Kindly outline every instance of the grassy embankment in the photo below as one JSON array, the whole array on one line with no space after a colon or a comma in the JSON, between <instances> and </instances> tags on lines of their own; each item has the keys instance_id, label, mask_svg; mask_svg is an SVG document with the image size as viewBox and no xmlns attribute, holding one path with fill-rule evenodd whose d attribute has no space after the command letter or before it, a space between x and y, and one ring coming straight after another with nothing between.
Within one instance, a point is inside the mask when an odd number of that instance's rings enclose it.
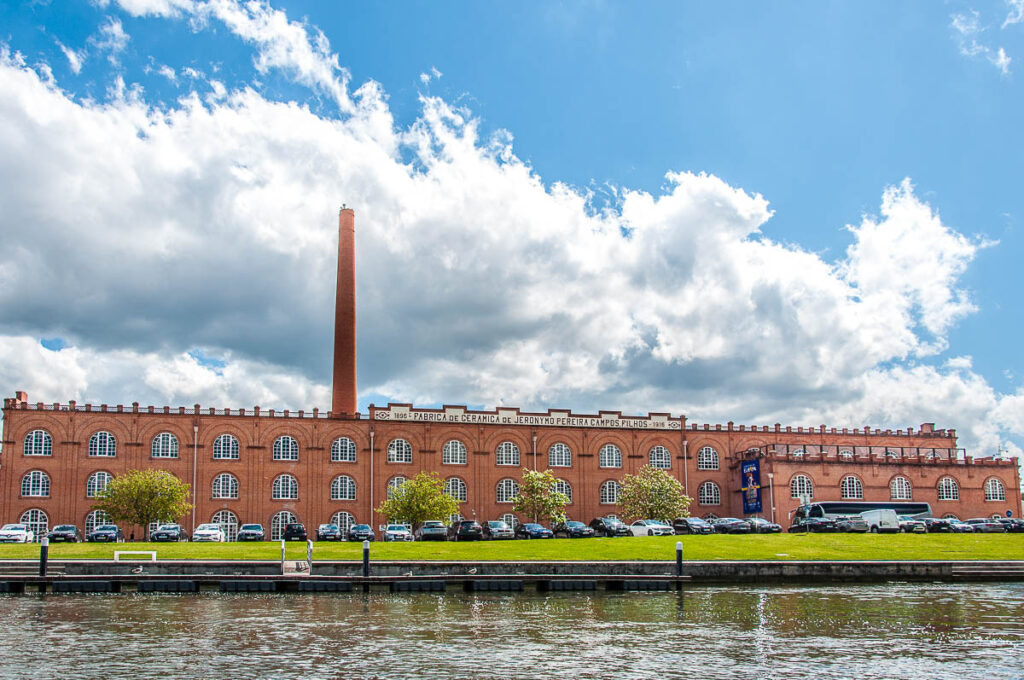
<instances>
[{"instance_id":1,"label":"grassy embankment","mask_svg":"<svg viewBox=\"0 0 1024 680\"><path fill-rule=\"evenodd\" d=\"M777 535L731 536L725 535L702 536L570 539L485 542L372 543L371 560L484 561L591 561L674 560L676 541L682 540L685 560L1024 560L1024 534L828 535L781 534ZM277 541L256 543L195 544L191 543L56 544L50 546L50 559L112 559L114 550L156 550L158 559L240 560L276 560L280 558L280 545ZM361 560L361 543L315 543L314 560ZM40 548L38 544L0 544L0 559L38 559ZM304 559L306 552L305 543L289 543L287 549L287 559Z\"/></svg>"}]
</instances>

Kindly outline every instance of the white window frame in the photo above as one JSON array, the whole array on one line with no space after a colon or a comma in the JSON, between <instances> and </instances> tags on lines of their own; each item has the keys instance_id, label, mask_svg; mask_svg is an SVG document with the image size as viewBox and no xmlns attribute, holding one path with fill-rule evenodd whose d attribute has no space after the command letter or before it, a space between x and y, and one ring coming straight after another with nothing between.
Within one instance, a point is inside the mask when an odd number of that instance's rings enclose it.
<instances>
[{"instance_id":1,"label":"white window frame","mask_svg":"<svg viewBox=\"0 0 1024 680\"><path fill-rule=\"evenodd\" d=\"M26 498L49 498L50 492L51 480L46 472L39 470L33 470L28 472L23 476L21 488L21 497Z\"/></svg>"},{"instance_id":2,"label":"white window frame","mask_svg":"<svg viewBox=\"0 0 1024 680\"><path fill-rule=\"evenodd\" d=\"M601 484L599 492L599 502L603 505L617 505L619 501L619 497L621 490L621 484L616 480L607 480Z\"/></svg>"},{"instance_id":3,"label":"white window frame","mask_svg":"<svg viewBox=\"0 0 1024 680\"><path fill-rule=\"evenodd\" d=\"M661 445L658 445L651 448L649 452L649 465L653 468L666 470L671 469L671 454L667 448Z\"/></svg>"},{"instance_id":4,"label":"white window frame","mask_svg":"<svg viewBox=\"0 0 1024 680\"><path fill-rule=\"evenodd\" d=\"M907 501L912 500L913 492L912 485L909 479L903 476L895 476L890 483L890 499L896 501Z\"/></svg>"},{"instance_id":5,"label":"white window frame","mask_svg":"<svg viewBox=\"0 0 1024 680\"><path fill-rule=\"evenodd\" d=\"M151 457L155 459L177 459L179 456L179 445L177 437L173 433L164 431L158 434L153 438L151 445Z\"/></svg>"},{"instance_id":6,"label":"white window frame","mask_svg":"<svg viewBox=\"0 0 1024 680\"><path fill-rule=\"evenodd\" d=\"M599 467L604 468L622 468L622 451L614 444L609 443L601 447L599 454Z\"/></svg>"},{"instance_id":7,"label":"white window frame","mask_svg":"<svg viewBox=\"0 0 1024 680\"><path fill-rule=\"evenodd\" d=\"M96 471L87 478L86 495L87 498L95 498L101 492L102 492L114 477L114 475L105 471Z\"/></svg>"},{"instance_id":8,"label":"white window frame","mask_svg":"<svg viewBox=\"0 0 1024 680\"><path fill-rule=\"evenodd\" d=\"M354 479L347 475L338 475L332 480L330 492L330 500L343 501L352 501L356 500L357 487Z\"/></svg>"},{"instance_id":9,"label":"white window frame","mask_svg":"<svg viewBox=\"0 0 1024 680\"><path fill-rule=\"evenodd\" d=\"M937 501L960 501L959 484L953 477L946 476L940 479L937 484Z\"/></svg>"},{"instance_id":10,"label":"white window frame","mask_svg":"<svg viewBox=\"0 0 1024 680\"><path fill-rule=\"evenodd\" d=\"M846 500L862 500L864 496L862 481L855 475L847 475L842 478L840 485L841 495L841 499Z\"/></svg>"},{"instance_id":11,"label":"white window frame","mask_svg":"<svg viewBox=\"0 0 1024 680\"><path fill-rule=\"evenodd\" d=\"M697 466L697 470L719 470L720 465L718 452L714 447L708 446L704 446L698 451Z\"/></svg>"},{"instance_id":12,"label":"white window frame","mask_svg":"<svg viewBox=\"0 0 1024 680\"><path fill-rule=\"evenodd\" d=\"M508 478L504 478L497 483L496 488L496 503L513 503L519 495L520 491L519 485L514 479Z\"/></svg>"},{"instance_id":13,"label":"white window frame","mask_svg":"<svg viewBox=\"0 0 1024 680\"><path fill-rule=\"evenodd\" d=\"M25 438L23 448L23 455L28 456L52 456L52 437L48 431L41 429L36 429L29 432Z\"/></svg>"},{"instance_id":14,"label":"white window frame","mask_svg":"<svg viewBox=\"0 0 1024 680\"><path fill-rule=\"evenodd\" d=\"M450 477L445 482L444 493L456 500L460 502L466 502L468 497L468 488L465 481L458 477Z\"/></svg>"},{"instance_id":15,"label":"white window frame","mask_svg":"<svg viewBox=\"0 0 1024 680\"><path fill-rule=\"evenodd\" d=\"M556 442L549 447L548 456L548 463L549 467L571 467L572 463L572 453L569 446L562 442Z\"/></svg>"},{"instance_id":16,"label":"white window frame","mask_svg":"<svg viewBox=\"0 0 1024 680\"><path fill-rule=\"evenodd\" d=\"M387 449L387 463L402 463L409 464L413 462L412 457L412 448L410 443L406 440L402 438L397 438L389 442Z\"/></svg>"},{"instance_id":17,"label":"white window frame","mask_svg":"<svg viewBox=\"0 0 1024 680\"><path fill-rule=\"evenodd\" d=\"M346 436L336 438L332 443L331 450L331 462L357 462L357 450L354 440Z\"/></svg>"},{"instance_id":18,"label":"white window frame","mask_svg":"<svg viewBox=\"0 0 1024 680\"><path fill-rule=\"evenodd\" d=\"M88 457L116 457L116 438L108 431L97 431L90 436L87 452Z\"/></svg>"},{"instance_id":19,"label":"white window frame","mask_svg":"<svg viewBox=\"0 0 1024 680\"><path fill-rule=\"evenodd\" d=\"M20 523L26 525L29 530L33 532L33 542L39 542L48 533L49 527L49 519L47 513L41 509L35 508L31 508L22 513L19 520Z\"/></svg>"},{"instance_id":20,"label":"white window frame","mask_svg":"<svg viewBox=\"0 0 1024 680\"><path fill-rule=\"evenodd\" d=\"M274 440L272 455L272 460L276 461L297 462L299 459L299 449L297 440L290 435L281 435Z\"/></svg>"},{"instance_id":21,"label":"white window frame","mask_svg":"<svg viewBox=\"0 0 1024 680\"><path fill-rule=\"evenodd\" d=\"M812 499L814 498L814 484L810 477L804 474L796 474L790 482L791 499L799 499L805 496Z\"/></svg>"},{"instance_id":22,"label":"white window frame","mask_svg":"<svg viewBox=\"0 0 1024 680\"><path fill-rule=\"evenodd\" d=\"M563 479L557 479L552 485L552 491L561 492L567 496L571 505L573 501L572 485L569 482Z\"/></svg>"},{"instance_id":23,"label":"white window frame","mask_svg":"<svg viewBox=\"0 0 1024 680\"><path fill-rule=\"evenodd\" d=\"M238 460L240 457L240 449L238 439L233 435L229 433L224 433L217 436L214 441L212 451L212 458L215 460Z\"/></svg>"},{"instance_id":24,"label":"white window frame","mask_svg":"<svg viewBox=\"0 0 1024 680\"><path fill-rule=\"evenodd\" d=\"M704 506L721 506L721 492L719 484L709 480L702 483L698 490L698 504Z\"/></svg>"},{"instance_id":25,"label":"white window frame","mask_svg":"<svg viewBox=\"0 0 1024 680\"><path fill-rule=\"evenodd\" d=\"M466 447L460 440L450 440L443 446L442 460L442 464L449 465L464 465L468 464L468 452Z\"/></svg>"},{"instance_id":26,"label":"white window frame","mask_svg":"<svg viewBox=\"0 0 1024 680\"><path fill-rule=\"evenodd\" d=\"M214 477L211 486L211 498L216 499L237 499L239 492L239 483L237 477L230 473L224 472Z\"/></svg>"},{"instance_id":27,"label":"white window frame","mask_svg":"<svg viewBox=\"0 0 1024 680\"><path fill-rule=\"evenodd\" d=\"M997 501L1002 502L1006 501L1006 493L1005 486L999 478L992 477L985 481L984 490L985 501Z\"/></svg>"},{"instance_id":28,"label":"white window frame","mask_svg":"<svg viewBox=\"0 0 1024 680\"><path fill-rule=\"evenodd\" d=\"M239 523L236 515L231 510L223 509L213 515L211 522L217 524L221 529L225 536L225 541L230 542L234 542L237 538Z\"/></svg>"},{"instance_id":29,"label":"white window frame","mask_svg":"<svg viewBox=\"0 0 1024 680\"><path fill-rule=\"evenodd\" d=\"M282 540L284 529L287 524L300 522L298 518L294 513L286 510L282 510L273 515L270 522L271 536L271 540Z\"/></svg>"},{"instance_id":30,"label":"white window frame","mask_svg":"<svg viewBox=\"0 0 1024 680\"><path fill-rule=\"evenodd\" d=\"M272 500L298 500L298 480L292 475L286 473L277 476L272 483Z\"/></svg>"},{"instance_id":31,"label":"white window frame","mask_svg":"<svg viewBox=\"0 0 1024 680\"><path fill-rule=\"evenodd\" d=\"M397 475L388 480L387 487L386 493L389 501L393 496L394 491L399 488L407 482L407 478L401 475Z\"/></svg>"},{"instance_id":32,"label":"white window frame","mask_svg":"<svg viewBox=\"0 0 1024 680\"><path fill-rule=\"evenodd\" d=\"M504 441L496 448L496 465L503 466L520 466L520 450L517 444L511 441Z\"/></svg>"}]
</instances>

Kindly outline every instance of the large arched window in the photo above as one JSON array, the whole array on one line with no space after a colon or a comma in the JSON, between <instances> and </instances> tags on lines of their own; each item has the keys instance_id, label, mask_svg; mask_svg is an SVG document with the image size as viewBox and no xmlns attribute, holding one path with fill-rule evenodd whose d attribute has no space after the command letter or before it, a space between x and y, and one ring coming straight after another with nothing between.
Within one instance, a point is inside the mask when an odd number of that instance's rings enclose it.
<instances>
[{"instance_id":1,"label":"large arched window","mask_svg":"<svg viewBox=\"0 0 1024 680\"><path fill-rule=\"evenodd\" d=\"M86 498L93 498L103 491L113 478L113 475L104 471L98 471L89 476L87 479Z\"/></svg>"},{"instance_id":2,"label":"large arched window","mask_svg":"<svg viewBox=\"0 0 1024 680\"><path fill-rule=\"evenodd\" d=\"M296 440L292 437L288 435L282 435L276 439L273 445L272 459L276 461L298 461L299 457L299 448Z\"/></svg>"},{"instance_id":3,"label":"large arched window","mask_svg":"<svg viewBox=\"0 0 1024 680\"><path fill-rule=\"evenodd\" d=\"M38 429L28 433L24 441L23 452L25 456L52 456L52 438L50 434L44 430Z\"/></svg>"},{"instance_id":4,"label":"large arched window","mask_svg":"<svg viewBox=\"0 0 1024 680\"><path fill-rule=\"evenodd\" d=\"M34 536L34 541L38 542L47 534L49 525L48 522L48 517L44 511L39 509L30 509L23 513L20 518L20 523L26 525L29 530L33 532Z\"/></svg>"},{"instance_id":5,"label":"large arched window","mask_svg":"<svg viewBox=\"0 0 1024 680\"><path fill-rule=\"evenodd\" d=\"M810 478L805 475L799 474L792 478L790 486L791 488L791 498L798 499L805 497L809 498L813 498L813 484Z\"/></svg>"},{"instance_id":6,"label":"large arched window","mask_svg":"<svg viewBox=\"0 0 1024 680\"><path fill-rule=\"evenodd\" d=\"M93 457L116 457L116 440L110 432L104 431L99 431L90 436L88 447L88 456Z\"/></svg>"},{"instance_id":7,"label":"large arched window","mask_svg":"<svg viewBox=\"0 0 1024 680\"><path fill-rule=\"evenodd\" d=\"M443 449L442 464L465 465L468 459L466 446L461 441L455 440L450 440L444 445Z\"/></svg>"},{"instance_id":8,"label":"large arched window","mask_svg":"<svg viewBox=\"0 0 1024 680\"><path fill-rule=\"evenodd\" d=\"M840 485L841 489L841 498L846 499L863 499L863 486L861 481L857 476L850 475L843 478Z\"/></svg>"},{"instance_id":9,"label":"large arched window","mask_svg":"<svg viewBox=\"0 0 1024 680\"><path fill-rule=\"evenodd\" d=\"M387 463L412 463L412 448L408 441L399 438L391 441L387 448Z\"/></svg>"},{"instance_id":10,"label":"large arched window","mask_svg":"<svg viewBox=\"0 0 1024 680\"><path fill-rule=\"evenodd\" d=\"M989 478L984 484L985 501L1006 501L1006 496L1005 487L999 478Z\"/></svg>"},{"instance_id":11,"label":"large arched window","mask_svg":"<svg viewBox=\"0 0 1024 680\"><path fill-rule=\"evenodd\" d=\"M343 540L347 540L349 529L357 522L351 513L344 511L335 512L331 519L331 523L336 524L340 529Z\"/></svg>"},{"instance_id":12,"label":"large arched window","mask_svg":"<svg viewBox=\"0 0 1024 680\"><path fill-rule=\"evenodd\" d=\"M238 523L237 516L232 512L228 510L222 510L214 514L211 521L219 526L224 535L226 541L236 541L238 530Z\"/></svg>"},{"instance_id":13,"label":"large arched window","mask_svg":"<svg viewBox=\"0 0 1024 680\"><path fill-rule=\"evenodd\" d=\"M719 470L719 457L718 453L713 447L705 446L700 449L698 453L698 470Z\"/></svg>"},{"instance_id":14,"label":"large arched window","mask_svg":"<svg viewBox=\"0 0 1024 680\"><path fill-rule=\"evenodd\" d=\"M622 464L622 454L620 449L613 444L606 444L600 449L599 456L599 466L603 468L621 468Z\"/></svg>"},{"instance_id":15,"label":"large arched window","mask_svg":"<svg viewBox=\"0 0 1024 680\"><path fill-rule=\"evenodd\" d=\"M499 481L496 491L496 502L501 503L512 503L519 494L519 486L515 480L506 478Z\"/></svg>"},{"instance_id":16,"label":"large arched window","mask_svg":"<svg viewBox=\"0 0 1024 680\"><path fill-rule=\"evenodd\" d=\"M151 446L151 454L152 458L157 458L174 459L178 458L179 450L178 440L174 435L168 432L163 432L153 438Z\"/></svg>"},{"instance_id":17,"label":"large arched window","mask_svg":"<svg viewBox=\"0 0 1024 680\"><path fill-rule=\"evenodd\" d=\"M514 530L518 527L520 523L518 518L515 514L511 513L504 513L499 519L504 522L510 527Z\"/></svg>"},{"instance_id":18,"label":"large arched window","mask_svg":"<svg viewBox=\"0 0 1024 680\"><path fill-rule=\"evenodd\" d=\"M890 484L890 494L891 500L912 500L912 489L910 480L905 477L899 476L893 478Z\"/></svg>"},{"instance_id":19,"label":"large arched window","mask_svg":"<svg viewBox=\"0 0 1024 680\"><path fill-rule=\"evenodd\" d=\"M406 483L406 478L402 476L395 476L388 481L386 494L389 501L393 496L395 491Z\"/></svg>"},{"instance_id":20,"label":"large arched window","mask_svg":"<svg viewBox=\"0 0 1024 680\"><path fill-rule=\"evenodd\" d=\"M232 460L239 459L239 443L237 438L230 434L220 434L214 441L212 457L219 460Z\"/></svg>"},{"instance_id":21,"label":"large arched window","mask_svg":"<svg viewBox=\"0 0 1024 680\"><path fill-rule=\"evenodd\" d=\"M23 476L21 491L21 496L26 497L48 497L50 493L50 477L44 472L36 470L28 473Z\"/></svg>"},{"instance_id":22,"label":"large arched window","mask_svg":"<svg viewBox=\"0 0 1024 680\"><path fill-rule=\"evenodd\" d=\"M620 491L620 484L615 480L608 480L600 486L600 504L617 504L618 502Z\"/></svg>"},{"instance_id":23,"label":"large arched window","mask_svg":"<svg viewBox=\"0 0 1024 680\"><path fill-rule=\"evenodd\" d=\"M667 448L659 445L652 448L649 453L649 463L650 467L660 469L671 469L671 457Z\"/></svg>"},{"instance_id":24,"label":"large arched window","mask_svg":"<svg viewBox=\"0 0 1024 680\"><path fill-rule=\"evenodd\" d=\"M287 474L282 474L273 480L272 493L272 499L291 500L298 499L298 482L294 476Z\"/></svg>"},{"instance_id":25,"label":"large arched window","mask_svg":"<svg viewBox=\"0 0 1024 680\"><path fill-rule=\"evenodd\" d=\"M237 478L233 475L229 473L222 473L215 477L212 484L212 498L217 499L238 499L239 485Z\"/></svg>"},{"instance_id":26,"label":"large arched window","mask_svg":"<svg viewBox=\"0 0 1024 680\"><path fill-rule=\"evenodd\" d=\"M570 467L572 454L570 449L566 444L558 442L552 445L549 449L548 455L549 459L548 464L552 467Z\"/></svg>"},{"instance_id":27,"label":"large arched window","mask_svg":"<svg viewBox=\"0 0 1024 680\"><path fill-rule=\"evenodd\" d=\"M721 504L721 494L719 486L714 482L710 481L706 481L700 485L698 492L698 501L700 505L717 506Z\"/></svg>"},{"instance_id":28,"label":"large arched window","mask_svg":"<svg viewBox=\"0 0 1024 680\"><path fill-rule=\"evenodd\" d=\"M356 500L356 484L353 478L346 475L340 475L332 479L330 495L331 500Z\"/></svg>"},{"instance_id":29,"label":"large arched window","mask_svg":"<svg viewBox=\"0 0 1024 680\"><path fill-rule=\"evenodd\" d=\"M445 485L445 493L454 499L461 502L466 502L468 497L467 485L462 479L455 477L451 477L446 480Z\"/></svg>"},{"instance_id":30,"label":"large arched window","mask_svg":"<svg viewBox=\"0 0 1024 680\"><path fill-rule=\"evenodd\" d=\"M552 484L552 491L563 493L568 499L570 504L572 503L573 497L571 485L566 480L558 479Z\"/></svg>"},{"instance_id":31,"label":"large arched window","mask_svg":"<svg viewBox=\"0 0 1024 680\"><path fill-rule=\"evenodd\" d=\"M351 438L345 437L339 437L332 442L331 453L331 462L356 462L356 447L355 443Z\"/></svg>"},{"instance_id":32,"label":"large arched window","mask_svg":"<svg viewBox=\"0 0 1024 680\"><path fill-rule=\"evenodd\" d=\"M959 486L955 479L948 477L944 477L939 481L937 489L938 493L937 497L939 501L954 501L959 500Z\"/></svg>"},{"instance_id":33,"label":"large arched window","mask_svg":"<svg viewBox=\"0 0 1024 680\"><path fill-rule=\"evenodd\" d=\"M283 537L285 526L291 523L298 523L298 517L289 511L280 511L273 516L271 520L271 540L281 540Z\"/></svg>"},{"instance_id":34,"label":"large arched window","mask_svg":"<svg viewBox=\"0 0 1024 680\"><path fill-rule=\"evenodd\" d=\"M109 516L104 511L98 510L94 510L87 515L84 524L84 535L86 536L94 531L96 527L112 523Z\"/></svg>"},{"instance_id":35,"label":"large arched window","mask_svg":"<svg viewBox=\"0 0 1024 680\"><path fill-rule=\"evenodd\" d=\"M514 442L506 441L500 444L496 451L496 465L516 466L520 465L520 451L518 447Z\"/></svg>"}]
</instances>

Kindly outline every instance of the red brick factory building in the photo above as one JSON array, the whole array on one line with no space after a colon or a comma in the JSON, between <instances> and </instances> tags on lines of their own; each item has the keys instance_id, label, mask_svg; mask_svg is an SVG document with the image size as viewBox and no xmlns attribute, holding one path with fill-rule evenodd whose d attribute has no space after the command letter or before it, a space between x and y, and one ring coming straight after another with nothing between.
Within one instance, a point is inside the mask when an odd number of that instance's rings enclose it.
<instances>
[{"instance_id":1,"label":"red brick factory building","mask_svg":"<svg viewBox=\"0 0 1024 680\"><path fill-rule=\"evenodd\" d=\"M685 417L659 413L631 416L612 411L590 415L557 410L531 414L512 407L478 412L457 405L425 410L398 403L357 413L356 369L354 211L342 208L340 216L332 411L275 410L62 403L30 403L24 391L3 401L0 520L32 523L38 536L44 528L66 522L88 530L104 519L91 512L92 497L114 476L136 468L166 469L194 487L195 514L180 519L187 528L203 522L220 522L232 535L240 523L263 523L276 539L285 521L302 521L311 531L324 522L379 524L384 519L374 512L392 486L424 470L438 473L461 504L461 515L480 519L513 518L512 505L522 467L552 469L571 498L568 516L584 521L621 511L616 503L621 479L648 464L665 469L684 485L694 515L742 516L740 460L759 459L765 516L784 524L804 494L816 499L908 500L929 502L935 516L973 517L1021 513L1020 484L1016 461L968 456L957 444L956 432L931 425L894 430L690 423ZM141 528L123 527L126 534L144 535Z\"/></svg>"}]
</instances>

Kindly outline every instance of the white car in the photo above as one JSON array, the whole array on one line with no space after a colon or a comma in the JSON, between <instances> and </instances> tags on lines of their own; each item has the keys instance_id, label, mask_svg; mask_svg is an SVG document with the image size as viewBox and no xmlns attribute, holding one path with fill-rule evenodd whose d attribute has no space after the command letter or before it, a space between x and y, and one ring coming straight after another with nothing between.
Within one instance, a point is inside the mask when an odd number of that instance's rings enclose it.
<instances>
[{"instance_id":1,"label":"white car","mask_svg":"<svg viewBox=\"0 0 1024 680\"><path fill-rule=\"evenodd\" d=\"M385 541L413 541L414 537L408 526L397 524L388 524L383 533Z\"/></svg>"},{"instance_id":2,"label":"white car","mask_svg":"<svg viewBox=\"0 0 1024 680\"><path fill-rule=\"evenodd\" d=\"M634 536L649 536L674 535L674 529L669 525L657 520L645 519L647 520L637 520L629 526Z\"/></svg>"},{"instance_id":3,"label":"white car","mask_svg":"<svg viewBox=\"0 0 1024 680\"><path fill-rule=\"evenodd\" d=\"M25 524L5 524L0 530L0 542L9 542L26 543L34 541L34 534Z\"/></svg>"},{"instance_id":4,"label":"white car","mask_svg":"<svg viewBox=\"0 0 1024 680\"><path fill-rule=\"evenodd\" d=\"M206 523L198 526L195 530L192 537L193 542L207 541L218 542L224 542L226 539L224 532L218 524L210 523Z\"/></svg>"}]
</instances>

